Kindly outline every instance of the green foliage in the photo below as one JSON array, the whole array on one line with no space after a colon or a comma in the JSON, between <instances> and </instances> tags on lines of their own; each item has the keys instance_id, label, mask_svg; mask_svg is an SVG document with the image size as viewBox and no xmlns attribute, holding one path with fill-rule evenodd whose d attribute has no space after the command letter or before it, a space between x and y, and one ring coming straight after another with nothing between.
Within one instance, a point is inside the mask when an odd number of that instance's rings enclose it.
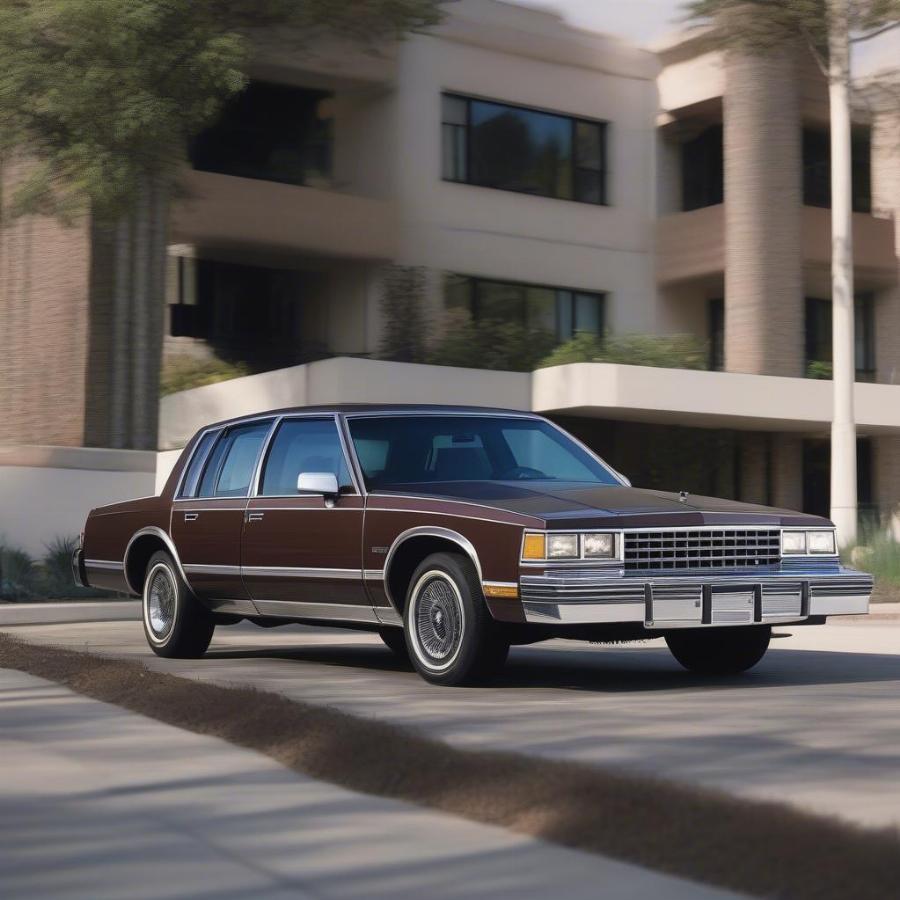
<instances>
[{"instance_id":1,"label":"green foliage","mask_svg":"<svg viewBox=\"0 0 900 900\"><path fill-rule=\"evenodd\" d=\"M561 345L539 362L540 368L578 362L600 362L668 368L693 369L706 369L708 356L706 343L691 335L651 335L639 334L607 335L604 339L594 335L580 334L568 342Z\"/></svg>"},{"instance_id":2,"label":"green foliage","mask_svg":"<svg viewBox=\"0 0 900 900\"><path fill-rule=\"evenodd\" d=\"M171 357L163 366L161 375L160 394L164 396L193 388L229 380L250 374L250 368L245 363L230 363L216 357L208 359L198 359L188 356Z\"/></svg>"},{"instance_id":3,"label":"green foliage","mask_svg":"<svg viewBox=\"0 0 900 900\"><path fill-rule=\"evenodd\" d=\"M32 599L38 593L38 571L32 558L23 551L0 544L0 600L22 601Z\"/></svg>"},{"instance_id":4,"label":"green foliage","mask_svg":"<svg viewBox=\"0 0 900 900\"><path fill-rule=\"evenodd\" d=\"M811 379L826 380L831 380L833 376L833 366L831 362L818 360L814 360L807 363L806 377Z\"/></svg>"},{"instance_id":5,"label":"green foliage","mask_svg":"<svg viewBox=\"0 0 900 900\"><path fill-rule=\"evenodd\" d=\"M329 32L368 44L437 22L440 15L436 0L110 0L6 0L0 4L0 154L23 151L30 167L9 208L12 213L40 211L68 218L90 207L99 218L113 219L132 205L142 179L148 175L173 181L189 139L214 120L226 100L244 87L252 47L247 30L257 26L283 26L298 45Z\"/></svg>"},{"instance_id":6,"label":"green foliage","mask_svg":"<svg viewBox=\"0 0 900 900\"><path fill-rule=\"evenodd\" d=\"M437 365L508 371L532 371L555 344L555 337L547 331L530 331L519 323L494 320L473 322L466 313L459 309L448 314L444 336L427 355L426 362Z\"/></svg>"},{"instance_id":7,"label":"green foliage","mask_svg":"<svg viewBox=\"0 0 900 900\"><path fill-rule=\"evenodd\" d=\"M425 303L425 270L420 267L392 266L386 271L381 302L384 324L379 356L383 359L401 362L422 362L425 356L425 324L422 311Z\"/></svg>"},{"instance_id":8,"label":"green foliage","mask_svg":"<svg viewBox=\"0 0 900 900\"><path fill-rule=\"evenodd\" d=\"M763 52L787 41L800 39L805 42L821 57L827 56L829 18L827 0L692 0L685 5L687 18L696 22L713 25L712 38L722 43L741 46ZM850 29L860 39L879 29L900 22L900 0L868 0L850 3Z\"/></svg>"},{"instance_id":9,"label":"green foliage","mask_svg":"<svg viewBox=\"0 0 900 900\"><path fill-rule=\"evenodd\" d=\"M877 582L881 581L900 586L900 544L882 529L872 528L863 531L857 546L842 551L842 557L846 563L873 575Z\"/></svg>"}]
</instances>

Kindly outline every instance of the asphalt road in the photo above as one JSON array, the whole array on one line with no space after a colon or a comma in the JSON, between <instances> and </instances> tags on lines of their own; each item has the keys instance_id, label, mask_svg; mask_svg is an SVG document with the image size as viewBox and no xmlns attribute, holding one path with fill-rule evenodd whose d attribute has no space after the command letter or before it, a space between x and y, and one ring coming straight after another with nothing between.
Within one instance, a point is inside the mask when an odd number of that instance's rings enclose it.
<instances>
[{"instance_id":1,"label":"asphalt road","mask_svg":"<svg viewBox=\"0 0 900 900\"><path fill-rule=\"evenodd\" d=\"M393 900L398 896L492 900L536 900L552 895L588 899L603 885L603 896L624 900L656 896L684 900L728 900L735 895L595 855L572 851L516 834L401 803L362 795L292 773L268 758L212 738L195 735L69 692L57 684L0 668L0 893L7 900L18 898L145 898L225 897Z\"/></svg>"},{"instance_id":2,"label":"asphalt road","mask_svg":"<svg viewBox=\"0 0 900 900\"><path fill-rule=\"evenodd\" d=\"M526 753L614 766L717 787L745 796L780 800L867 825L900 825L900 616L793 629L792 636L776 640L764 661L751 673L735 678L702 679L681 671L661 642L610 648L563 641L513 649L504 679L496 686L476 690L431 687L397 664L375 635L294 626L267 631L248 624L219 629L207 657L196 661L166 661L150 655L137 622L108 622L17 627L9 630L27 639L145 660L152 668L215 682L248 685L398 723L459 745L508 749Z\"/></svg>"}]
</instances>

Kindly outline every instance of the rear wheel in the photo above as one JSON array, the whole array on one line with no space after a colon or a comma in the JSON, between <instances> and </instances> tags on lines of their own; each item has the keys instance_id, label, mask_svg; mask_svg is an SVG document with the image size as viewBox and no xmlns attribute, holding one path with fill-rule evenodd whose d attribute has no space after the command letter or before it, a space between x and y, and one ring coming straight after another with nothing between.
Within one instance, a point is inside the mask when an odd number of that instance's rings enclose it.
<instances>
[{"instance_id":1,"label":"rear wheel","mask_svg":"<svg viewBox=\"0 0 900 900\"><path fill-rule=\"evenodd\" d=\"M215 628L215 622L212 615L195 597L181 576L169 553L161 551L154 554L148 564L143 585L143 625L148 644L156 655L169 658L196 658L202 656L208 647Z\"/></svg>"},{"instance_id":2,"label":"rear wheel","mask_svg":"<svg viewBox=\"0 0 900 900\"><path fill-rule=\"evenodd\" d=\"M771 635L771 626L748 626L713 629L674 631L666 635L666 642L675 659L686 669L701 674L737 674L748 670L757 664L767 651Z\"/></svg>"},{"instance_id":3,"label":"rear wheel","mask_svg":"<svg viewBox=\"0 0 900 900\"><path fill-rule=\"evenodd\" d=\"M453 553L438 553L428 557L417 567L410 582L405 610L405 635L411 661L421 676L429 682L444 685L476 684L488 680L502 668L509 651L509 643L500 634L483 600L480 583L473 565L468 558Z\"/></svg>"}]
</instances>

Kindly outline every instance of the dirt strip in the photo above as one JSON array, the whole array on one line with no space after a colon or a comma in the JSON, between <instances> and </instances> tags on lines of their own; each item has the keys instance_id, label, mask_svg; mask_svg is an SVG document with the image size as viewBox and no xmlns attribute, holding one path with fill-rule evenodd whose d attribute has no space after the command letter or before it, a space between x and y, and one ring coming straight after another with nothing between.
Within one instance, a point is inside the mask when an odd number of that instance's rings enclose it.
<instances>
[{"instance_id":1,"label":"dirt strip","mask_svg":"<svg viewBox=\"0 0 900 900\"><path fill-rule=\"evenodd\" d=\"M601 853L664 872L760 896L845 900L892 897L900 881L900 834L895 830L866 830L777 804L743 800L709 790L575 764L536 759L514 754L457 749L397 727L250 689L223 687L148 671L142 664L25 643L0 633L0 667L13 668L66 685L77 692L197 733L214 736L265 754L296 771L358 791L403 800L507 828L568 847Z\"/></svg>"}]
</instances>

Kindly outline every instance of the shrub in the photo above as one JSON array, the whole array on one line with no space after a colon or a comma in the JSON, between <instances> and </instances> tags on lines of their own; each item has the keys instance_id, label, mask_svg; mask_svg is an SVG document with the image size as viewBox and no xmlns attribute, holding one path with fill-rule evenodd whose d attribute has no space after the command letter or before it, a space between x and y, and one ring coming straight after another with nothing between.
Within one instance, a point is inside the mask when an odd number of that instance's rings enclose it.
<instances>
[{"instance_id":1,"label":"shrub","mask_svg":"<svg viewBox=\"0 0 900 900\"><path fill-rule=\"evenodd\" d=\"M425 357L425 320L423 313L425 302L425 270L421 267L391 266L386 271L382 289L381 306L384 323L384 329L379 350L379 358L400 362L422 362Z\"/></svg>"},{"instance_id":2,"label":"shrub","mask_svg":"<svg viewBox=\"0 0 900 900\"><path fill-rule=\"evenodd\" d=\"M24 601L32 599L39 593L38 578L38 571L33 559L26 552L0 544L0 599L10 601Z\"/></svg>"},{"instance_id":3,"label":"shrub","mask_svg":"<svg viewBox=\"0 0 900 900\"><path fill-rule=\"evenodd\" d=\"M164 396L193 388L228 380L250 374L250 368L245 363L229 363L217 357L206 359L198 359L187 355L173 357L164 364L161 375L160 394Z\"/></svg>"},{"instance_id":4,"label":"shrub","mask_svg":"<svg viewBox=\"0 0 900 900\"><path fill-rule=\"evenodd\" d=\"M540 362L540 368L578 362L602 362L655 367L689 369L706 369L708 359L707 344L692 335L654 335L636 334L608 335L602 338L595 335L579 334L571 340L559 346Z\"/></svg>"},{"instance_id":5,"label":"shrub","mask_svg":"<svg viewBox=\"0 0 900 900\"><path fill-rule=\"evenodd\" d=\"M447 315L447 326L443 336L427 355L427 362L437 365L508 371L532 371L553 347L556 338L549 332L529 330L519 323L490 320L475 323L463 311L453 311Z\"/></svg>"},{"instance_id":6,"label":"shrub","mask_svg":"<svg viewBox=\"0 0 900 900\"><path fill-rule=\"evenodd\" d=\"M900 544L888 533L882 529L873 529L863 532L857 545L842 552L845 561L854 566L873 575L877 581L882 581L900 586Z\"/></svg>"},{"instance_id":7,"label":"shrub","mask_svg":"<svg viewBox=\"0 0 900 900\"><path fill-rule=\"evenodd\" d=\"M810 361L807 366L806 377L811 379L826 380L831 380L833 376L833 368L832 363L818 360L819 361Z\"/></svg>"}]
</instances>

